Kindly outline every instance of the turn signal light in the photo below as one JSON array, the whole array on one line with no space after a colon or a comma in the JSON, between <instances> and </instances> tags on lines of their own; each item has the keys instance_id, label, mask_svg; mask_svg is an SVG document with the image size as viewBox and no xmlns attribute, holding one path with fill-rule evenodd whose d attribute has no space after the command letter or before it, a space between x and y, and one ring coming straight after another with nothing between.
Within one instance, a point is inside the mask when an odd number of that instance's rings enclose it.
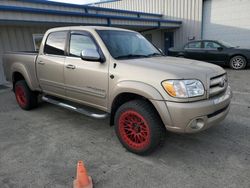
<instances>
[{"instance_id":1,"label":"turn signal light","mask_svg":"<svg viewBox=\"0 0 250 188\"><path fill-rule=\"evenodd\" d=\"M163 82L162 84L165 90L165 92L166 90L168 94L173 97L176 97L176 92L173 84L168 82Z\"/></svg>"}]
</instances>

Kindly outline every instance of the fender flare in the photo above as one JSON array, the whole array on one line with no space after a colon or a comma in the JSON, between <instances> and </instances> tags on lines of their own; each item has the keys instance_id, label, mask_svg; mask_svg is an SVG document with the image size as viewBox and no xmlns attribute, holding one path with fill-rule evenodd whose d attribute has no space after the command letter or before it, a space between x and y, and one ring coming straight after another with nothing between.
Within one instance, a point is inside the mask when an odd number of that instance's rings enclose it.
<instances>
[{"instance_id":1,"label":"fender flare","mask_svg":"<svg viewBox=\"0 0 250 188\"><path fill-rule=\"evenodd\" d=\"M23 64L17 62L13 64L11 68L11 74L12 72L11 79L12 83L13 81L13 74L16 72L20 73L24 78L27 84L31 90L34 90L34 88L31 82L31 77L26 68Z\"/></svg>"},{"instance_id":2,"label":"fender flare","mask_svg":"<svg viewBox=\"0 0 250 188\"><path fill-rule=\"evenodd\" d=\"M112 91L110 101L114 101L115 98L119 95L123 93L130 93L139 95L149 100L164 100L163 96L160 93L156 88L150 85L143 82L133 81L128 80L124 81L119 81L113 89L111 88ZM109 106L109 108L110 110L112 106L112 102Z\"/></svg>"},{"instance_id":3,"label":"fender flare","mask_svg":"<svg viewBox=\"0 0 250 188\"><path fill-rule=\"evenodd\" d=\"M112 111L113 104L116 99L117 96L124 93L130 93L138 95L143 97L150 101L153 106L154 106L162 120L165 126L168 125L172 124L172 121L169 112L168 108L163 97L159 91L154 87L151 85L147 84L143 82L133 81L131 81L127 80L129 81L124 81L118 82L118 83L113 89L111 88L112 91L110 101L108 108L108 109L111 113Z\"/></svg>"}]
</instances>

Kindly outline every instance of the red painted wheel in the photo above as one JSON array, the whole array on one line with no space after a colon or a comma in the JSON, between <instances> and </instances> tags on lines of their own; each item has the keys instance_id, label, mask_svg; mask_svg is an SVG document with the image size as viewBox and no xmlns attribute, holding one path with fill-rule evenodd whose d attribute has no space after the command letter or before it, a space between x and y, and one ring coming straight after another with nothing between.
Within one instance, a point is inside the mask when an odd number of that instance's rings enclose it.
<instances>
[{"instance_id":1,"label":"red painted wheel","mask_svg":"<svg viewBox=\"0 0 250 188\"><path fill-rule=\"evenodd\" d=\"M16 85L15 91L16 99L19 105L24 108L27 104L27 100L24 89L22 86L18 85L17 87Z\"/></svg>"},{"instance_id":2,"label":"red painted wheel","mask_svg":"<svg viewBox=\"0 0 250 188\"><path fill-rule=\"evenodd\" d=\"M29 110L36 107L38 103L38 99L37 94L36 92L30 90L28 86L24 80L19 80L21 81L17 81L14 86L14 89L17 102L21 108L25 110Z\"/></svg>"},{"instance_id":3,"label":"red painted wheel","mask_svg":"<svg viewBox=\"0 0 250 188\"><path fill-rule=\"evenodd\" d=\"M119 119L119 129L122 138L126 143L128 145L132 148L136 150L141 150L148 146L150 142L150 130L148 124L143 116L141 115L137 112L133 110L129 110L122 113Z\"/></svg>"},{"instance_id":4,"label":"red painted wheel","mask_svg":"<svg viewBox=\"0 0 250 188\"><path fill-rule=\"evenodd\" d=\"M142 155L148 154L152 152L159 145L164 141L165 133L165 128L163 125L159 116L153 107L149 102L140 100L133 100L135 101L130 101L120 106L115 115L115 127L116 133L120 141L125 148L130 151L137 154Z\"/></svg>"}]
</instances>

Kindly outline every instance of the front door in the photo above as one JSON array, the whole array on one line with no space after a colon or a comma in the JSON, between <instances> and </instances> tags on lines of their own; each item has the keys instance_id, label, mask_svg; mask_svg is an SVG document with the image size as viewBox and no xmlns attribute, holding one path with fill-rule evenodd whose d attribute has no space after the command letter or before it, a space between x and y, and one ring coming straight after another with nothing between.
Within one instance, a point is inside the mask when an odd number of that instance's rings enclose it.
<instances>
[{"instance_id":1,"label":"front door","mask_svg":"<svg viewBox=\"0 0 250 188\"><path fill-rule=\"evenodd\" d=\"M174 33L172 32L166 32L164 35L164 40L165 38L164 43L164 48L165 50L164 51L165 55L168 55L169 48L173 47L174 45Z\"/></svg>"},{"instance_id":2,"label":"front door","mask_svg":"<svg viewBox=\"0 0 250 188\"><path fill-rule=\"evenodd\" d=\"M108 86L108 63L102 63L95 61L86 61L81 59L80 55L82 50L89 49L98 49L99 47L89 33L80 31L75 31L71 33L69 45L69 56L66 57L64 70L65 78L66 96L73 100L77 100L78 102L104 110L107 108Z\"/></svg>"},{"instance_id":3,"label":"front door","mask_svg":"<svg viewBox=\"0 0 250 188\"><path fill-rule=\"evenodd\" d=\"M40 86L45 93L56 95L63 96L65 95L64 80L64 74L65 52L65 48L67 35L67 31L62 31L58 32L54 32L50 34L49 35L46 41L43 54L39 54L37 61L37 72Z\"/></svg>"},{"instance_id":4,"label":"front door","mask_svg":"<svg viewBox=\"0 0 250 188\"><path fill-rule=\"evenodd\" d=\"M223 64L225 63L227 58L227 54L222 46L216 42L210 41L205 41L204 44L204 52L205 50L204 59L205 61L218 64Z\"/></svg>"}]
</instances>

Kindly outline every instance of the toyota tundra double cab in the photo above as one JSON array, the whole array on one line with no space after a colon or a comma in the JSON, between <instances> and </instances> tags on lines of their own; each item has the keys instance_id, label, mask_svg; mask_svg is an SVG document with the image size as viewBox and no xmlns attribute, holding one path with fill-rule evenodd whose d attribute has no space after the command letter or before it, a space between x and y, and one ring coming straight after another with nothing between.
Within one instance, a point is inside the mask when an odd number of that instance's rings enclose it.
<instances>
[{"instance_id":1,"label":"toyota tundra double cab","mask_svg":"<svg viewBox=\"0 0 250 188\"><path fill-rule=\"evenodd\" d=\"M77 27L65 27L50 29L45 34L38 53L32 52L10 52L5 54L3 58L4 71L7 80L13 83L13 88L17 102L22 109L29 110L37 107L39 99L83 114L97 119L110 118L110 124L115 126L115 131L122 145L130 151L140 155L147 154L154 150L164 139L166 130L178 133L193 133L201 131L217 124L225 118L229 111L232 93L228 83L227 75L224 69L218 66L198 61L164 56L158 49L137 32L118 28L87 26L79 26Z\"/></svg>"}]
</instances>

